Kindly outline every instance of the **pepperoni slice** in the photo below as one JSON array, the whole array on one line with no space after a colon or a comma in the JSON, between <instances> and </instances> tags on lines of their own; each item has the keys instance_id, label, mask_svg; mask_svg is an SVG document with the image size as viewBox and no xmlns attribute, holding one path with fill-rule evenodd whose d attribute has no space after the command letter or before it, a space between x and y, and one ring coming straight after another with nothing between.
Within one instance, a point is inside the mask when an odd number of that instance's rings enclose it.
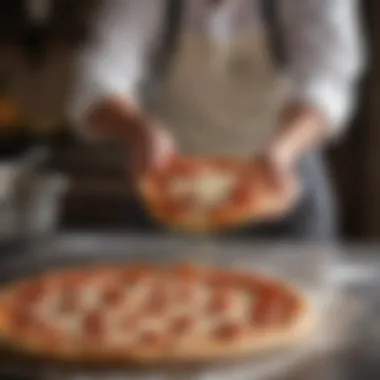
<instances>
[{"instance_id":1,"label":"pepperoni slice","mask_svg":"<svg viewBox=\"0 0 380 380\"><path fill-rule=\"evenodd\" d=\"M254 302L252 303L251 312L251 318L252 324L256 327L260 328L265 326L269 321L270 304L273 298L273 289L265 283L259 283L255 285L253 292Z\"/></svg>"},{"instance_id":2,"label":"pepperoni slice","mask_svg":"<svg viewBox=\"0 0 380 380\"><path fill-rule=\"evenodd\" d=\"M160 332L152 330L146 330L141 333L139 340L143 345L154 346L160 344L163 340L163 336Z\"/></svg>"},{"instance_id":3,"label":"pepperoni slice","mask_svg":"<svg viewBox=\"0 0 380 380\"><path fill-rule=\"evenodd\" d=\"M61 295L59 302L58 311L62 313L73 313L80 305L80 299L77 292L74 291L74 289L69 289L64 291Z\"/></svg>"},{"instance_id":4,"label":"pepperoni slice","mask_svg":"<svg viewBox=\"0 0 380 380\"><path fill-rule=\"evenodd\" d=\"M261 328L268 324L270 315L269 310L269 306L270 308L269 302L271 302L271 300L261 298L257 300L257 301L252 307L251 311L251 315L252 323L254 327Z\"/></svg>"},{"instance_id":5,"label":"pepperoni slice","mask_svg":"<svg viewBox=\"0 0 380 380\"><path fill-rule=\"evenodd\" d=\"M19 298L19 302L22 303L32 304L40 302L44 297L46 293L47 289L47 285L42 282L37 282L29 284L23 286L21 290L20 288Z\"/></svg>"},{"instance_id":6,"label":"pepperoni slice","mask_svg":"<svg viewBox=\"0 0 380 380\"><path fill-rule=\"evenodd\" d=\"M232 307L233 301L233 292L228 289L220 289L222 290L217 290L212 296L209 302L208 307L209 312L216 314L222 313L227 311Z\"/></svg>"},{"instance_id":7,"label":"pepperoni slice","mask_svg":"<svg viewBox=\"0 0 380 380\"><path fill-rule=\"evenodd\" d=\"M102 299L103 303L107 306L117 306L121 304L125 298L125 295L121 286L113 285L104 289L103 296L102 294Z\"/></svg>"},{"instance_id":8,"label":"pepperoni slice","mask_svg":"<svg viewBox=\"0 0 380 380\"><path fill-rule=\"evenodd\" d=\"M33 312L28 305L24 304L25 305L18 305L12 308L11 313L12 323L12 327L17 331L21 331L25 333L33 332L31 333L39 332L39 333L43 332L43 336L46 337L46 334L50 333L50 330L45 323L38 316L38 315Z\"/></svg>"},{"instance_id":9,"label":"pepperoni slice","mask_svg":"<svg viewBox=\"0 0 380 380\"><path fill-rule=\"evenodd\" d=\"M252 197L252 189L247 186L243 186L245 185L241 183L238 183L233 190L231 196L231 201L234 205L239 206L243 206L247 205Z\"/></svg>"},{"instance_id":10,"label":"pepperoni slice","mask_svg":"<svg viewBox=\"0 0 380 380\"><path fill-rule=\"evenodd\" d=\"M167 293L163 287L159 288L153 289L146 302L145 307L147 313L156 314L160 314L164 312L166 312L165 311L169 305L169 299Z\"/></svg>"},{"instance_id":11,"label":"pepperoni slice","mask_svg":"<svg viewBox=\"0 0 380 380\"><path fill-rule=\"evenodd\" d=\"M13 307L11 312L12 322L13 326L18 330L23 330L23 331L30 328L34 326L36 322L35 317L31 311L26 305L21 305L23 306L17 306Z\"/></svg>"},{"instance_id":12,"label":"pepperoni slice","mask_svg":"<svg viewBox=\"0 0 380 380\"><path fill-rule=\"evenodd\" d=\"M187 303L191 301L193 299L196 292L196 287L195 283L191 282L181 282L178 286L176 290L176 297L178 302L182 302Z\"/></svg>"},{"instance_id":13,"label":"pepperoni slice","mask_svg":"<svg viewBox=\"0 0 380 380\"><path fill-rule=\"evenodd\" d=\"M242 325L235 322L228 321L220 324L214 331L214 335L217 339L222 340L233 340L238 338L241 337L242 333L243 333L243 329Z\"/></svg>"},{"instance_id":14,"label":"pepperoni slice","mask_svg":"<svg viewBox=\"0 0 380 380\"><path fill-rule=\"evenodd\" d=\"M163 204L163 208L164 208L166 212L176 214L180 213L185 212L190 209L194 204L195 200L196 200L194 195L190 194L179 197L173 197L169 196L165 198L162 199Z\"/></svg>"},{"instance_id":15,"label":"pepperoni slice","mask_svg":"<svg viewBox=\"0 0 380 380\"><path fill-rule=\"evenodd\" d=\"M281 299L283 300L283 294L281 291L279 294L279 289L272 284L268 283L261 283L256 290L257 297L255 302L253 303L251 312L252 318L252 322L254 326L260 328L277 322L279 313L283 314L280 309L282 309L278 302L282 302ZM273 316L275 312L277 315Z\"/></svg>"},{"instance_id":16,"label":"pepperoni slice","mask_svg":"<svg viewBox=\"0 0 380 380\"><path fill-rule=\"evenodd\" d=\"M185 333L191 330L195 325L195 318L187 315L183 315L177 317L172 321L170 330L175 334L183 335Z\"/></svg>"},{"instance_id":17,"label":"pepperoni slice","mask_svg":"<svg viewBox=\"0 0 380 380\"><path fill-rule=\"evenodd\" d=\"M255 310L253 310L253 321L256 327L261 327L264 325L280 325L289 323L294 315L296 309L298 304L296 299L289 294L281 292L277 292L272 294L272 296L267 298L261 297L261 301L257 303Z\"/></svg>"},{"instance_id":18,"label":"pepperoni slice","mask_svg":"<svg viewBox=\"0 0 380 380\"><path fill-rule=\"evenodd\" d=\"M128 269L124 271L121 275L121 281L125 286L130 287L136 286L136 285L142 281L147 280L152 277L151 276L150 272L145 268L131 268L133 269Z\"/></svg>"},{"instance_id":19,"label":"pepperoni slice","mask_svg":"<svg viewBox=\"0 0 380 380\"><path fill-rule=\"evenodd\" d=\"M185 280L189 281L194 280L199 280L200 278L200 270L196 266L189 264L185 263L185 264L178 265L174 270L174 272L181 280Z\"/></svg>"},{"instance_id":20,"label":"pepperoni slice","mask_svg":"<svg viewBox=\"0 0 380 380\"><path fill-rule=\"evenodd\" d=\"M210 272L205 281L209 286L214 287L218 289L224 289L228 291L230 290L229 286L233 287L238 285L237 277L236 275L224 270L225 271L214 272Z\"/></svg>"},{"instance_id":21,"label":"pepperoni slice","mask_svg":"<svg viewBox=\"0 0 380 380\"><path fill-rule=\"evenodd\" d=\"M105 324L104 315L100 312L96 311L92 311L85 316L83 320L83 328L85 335L89 337L90 338L99 338L105 331Z\"/></svg>"},{"instance_id":22,"label":"pepperoni slice","mask_svg":"<svg viewBox=\"0 0 380 380\"><path fill-rule=\"evenodd\" d=\"M178 157L172 161L170 166L167 169L167 174L171 176L171 177L176 176L190 176L195 174L199 172L203 167L203 165L198 162L195 161L188 158L182 158Z\"/></svg>"},{"instance_id":23,"label":"pepperoni slice","mask_svg":"<svg viewBox=\"0 0 380 380\"><path fill-rule=\"evenodd\" d=\"M283 320L285 324L289 323L292 319L296 312L299 306L299 303L297 298L290 294L287 294L284 300L283 315Z\"/></svg>"}]
</instances>

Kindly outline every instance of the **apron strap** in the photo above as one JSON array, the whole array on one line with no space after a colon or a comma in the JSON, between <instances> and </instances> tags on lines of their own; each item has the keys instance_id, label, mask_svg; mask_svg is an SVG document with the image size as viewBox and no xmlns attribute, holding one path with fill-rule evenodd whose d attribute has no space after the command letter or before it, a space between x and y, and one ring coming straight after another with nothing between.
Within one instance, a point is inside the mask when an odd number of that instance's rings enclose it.
<instances>
[{"instance_id":1,"label":"apron strap","mask_svg":"<svg viewBox=\"0 0 380 380\"><path fill-rule=\"evenodd\" d=\"M268 41L270 47L276 63L282 69L286 63L286 56L283 43L282 37L282 32L280 27L280 23L278 17L278 13L277 0L260 0L260 6L264 21L266 22L266 30Z\"/></svg>"},{"instance_id":2,"label":"apron strap","mask_svg":"<svg viewBox=\"0 0 380 380\"><path fill-rule=\"evenodd\" d=\"M173 58L177 50L177 46L179 42L182 20L184 4L184 0L166 0L166 6L165 15L163 23L163 34L161 42L158 47L154 52L154 55L151 60L152 64L148 74L142 85L141 92L141 97L144 104L148 107L154 103L159 84L168 71Z\"/></svg>"},{"instance_id":3,"label":"apron strap","mask_svg":"<svg viewBox=\"0 0 380 380\"><path fill-rule=\"evenodd\" d=\"M167 0L165 18L163 24L163 34L162 41L152 60L153 64L147 77L143 84L141 89L143 102L148 106L154 101L157 88L162 79L166 74L169 68L174 55L175 55L179 41L185 0ZM266 23L266 32L268 37L268 41L277 64L280 68L284 67L286 60L285 53L281 33L276 4L276 0L260 0L260 8L264 19Z\"/></svg>"},{"instance_id":4,"label":"apron strap","mask_svg":"<svg viewBox=\"0 0 380 380\"><path fill-rule=\"evenodd\" d=\"M158 50L155 65L158 76L164 75L167 71L170 64L172 58L176 51L179 40L182 21L183 10L184 2L183 0L167 0L166 11L164 23L164 30L162 40L162 45Z\"/></svg>"},{"instance_id":5,"label":"apron strap","mask_svg":"<svg viewBox=\"0 0 380 380\"><path fill-rule=\"evenodd\" d=\"M171 58L175 53L178 43L180 29L182 20L184 4L184 0L167 0L165 21L164 24L164 33L161 48L158 53L157 69L161 74L165 73L170 63ZM286 57L282 37L281 38L282 33L278 17L277 6L277 0L260 0L260 9L266 24L266 32L268 37L268 41L277 64L281 67L286 63Z\"/></svg>"}]
</instances>

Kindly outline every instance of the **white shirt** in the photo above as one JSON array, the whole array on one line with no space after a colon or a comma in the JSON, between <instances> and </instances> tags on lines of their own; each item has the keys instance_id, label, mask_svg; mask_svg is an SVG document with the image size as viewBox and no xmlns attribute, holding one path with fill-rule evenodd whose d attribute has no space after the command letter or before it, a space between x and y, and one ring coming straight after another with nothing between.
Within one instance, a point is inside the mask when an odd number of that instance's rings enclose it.
<instances>
[{"instance_id":1,"label":"white shirt","mask_svg":"<svg viewBox=\"0 0 380 380\"><path fill-rule=\"evenodd\" d=\"M328 119L333 133L339 132L346 123L353 109L357 83L364 65L364 53L357 0L277 0L281 31L288 61L287 72L293 84L296 98L321 110ZM84 49L79 61L78 76L72 100L71 116L76 123L82 123L86 112L92 104L102 97L112 94L126 94L137 100L137 88L147 71L149 55L161 38L166 0L105 0L96 26L94 42ZM209 33L217 39L223 40L237 24L247 23L248 8L255 2L251 0L231 0L236 6L221 5L226 11L213 14L203 0L187 0L185 23L196 31ZM259 17L252 17L248 22L256 23Z\"/></svg>"}]
</instances>

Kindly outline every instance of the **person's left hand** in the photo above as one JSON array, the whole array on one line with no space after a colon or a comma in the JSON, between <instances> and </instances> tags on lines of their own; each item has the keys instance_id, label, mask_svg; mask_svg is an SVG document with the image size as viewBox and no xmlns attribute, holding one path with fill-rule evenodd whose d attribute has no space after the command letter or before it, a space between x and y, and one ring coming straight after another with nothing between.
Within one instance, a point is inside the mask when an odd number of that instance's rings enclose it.
<instances>
[{"instance_id":1,"label":"person's left hand","mask_svg":"<svg viewBox=\"0 0 380 380\"><path fill-rule=\"evenodd\" d=\"M290 152L283 150L281 146L274 145L268 147L262 154L253 158L253 164L259 166L263 174L269 190L277 194L283 201L285 212L295 204L301 196L302 192L301 180L298 173L297 166L297 162Z\"/></svg>"},{"instance_id":2,"label":"person's left hand","mask_svg":"<svg viewBox=\"0 0 380 380\"><path fill-rule=\"evenodd\" d=\"M317 110L309 106L298 103L293 103L284 109L277 132L261 155L253 158L253 162L261 167L270 189L277 192L279 197L284 198L284 204L294 205L300 197L302 193L301 179L298 170L298 165L301 158L310 151L318 147L325 141L327 124L322 114Z\"/></svg>"}]
</instances>

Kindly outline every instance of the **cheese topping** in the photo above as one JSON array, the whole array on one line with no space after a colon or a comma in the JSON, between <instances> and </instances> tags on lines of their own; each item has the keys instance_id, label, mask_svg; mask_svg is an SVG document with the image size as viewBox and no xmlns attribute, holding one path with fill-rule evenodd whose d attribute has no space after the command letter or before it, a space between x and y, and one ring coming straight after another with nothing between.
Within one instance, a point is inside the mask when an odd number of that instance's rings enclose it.
<instances>
[{"instance_id":1,"label":"cheese topping","mask_svg":"<svg viewBox=\"0 0 380 380\"><path fill-rule=\"evenodd\" d=\"M180 197L190 195L194 195L199 203L202 207L210 208L227 200L233 188L235 181L235 176L231 173L222 173L210 170L203 170L198 174L190 178L188 177L176 178L171 181L170 186L170 191L173 196Z\"/></svg>"},{"instance_id":2,"label":"cheese topping","mask_svg":"<svg viewBox=\"0 0 380 380\"><path fill-rule=\"evenodd\" d=\"M170 299L170 306L167 310L157 314L144 313L144 304L154 288L160 283L152 277L138 282L125 293L129 300L127 304L121 304L110 309L103 309L102 313L107 331L104 338L110 346L123 347L132 345L145 333L164 333L170 330L172 321L181 316L187 316L194 319L194 324L189 327L181 337L181 340L192 339L196 336L208 336L218 325L231 321L240 325L249 322L249 311L256 302L256 296L250 291L235 289L232 294L229 305L216 313L210 313L208 307L215 290L212 286L197 284L191 290L189 298L177 299L178 283L169 281L166 285L167 295ZM42 321L73 337L80 335L83 329L83 321L86 309L101 310L104 306L100 301L100 297L107 285L106 281L96 280L88 283L79 290L82 307L74 313L66 314L61 314L58 307L60 294L52 292L47 294L44 299L38 306L38 314ZM278 308L279 304L272 307L269 311L271 320L277 317L282 312ZM132 324L128 327L128 318L132 318ZM133 320L134 314L137 318L135 327ZM87 307L83 308L84 303Z\"/></svg>"}]
</instances>

